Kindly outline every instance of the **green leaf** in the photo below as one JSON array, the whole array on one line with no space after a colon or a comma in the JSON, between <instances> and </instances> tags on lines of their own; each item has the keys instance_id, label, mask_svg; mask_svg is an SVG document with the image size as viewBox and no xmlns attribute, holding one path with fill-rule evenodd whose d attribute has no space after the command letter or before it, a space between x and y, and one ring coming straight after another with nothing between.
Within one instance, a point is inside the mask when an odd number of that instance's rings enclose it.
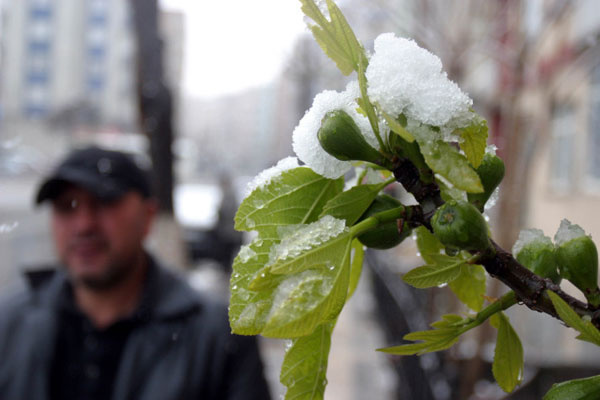
<instances>
[{"instance_id":1,"label":"green leaf","mask_svg":"<svg viewBox=\"0 0 600 400\"><path fill-rule=\"evenodd\" d=\"M485 269L480 265L463 265L460 269L460 273L456 279L449 283L450 288L460 301L467 305L471 309L477 312L481 310L483 306L486 287L486 276Z\"/></svg>"},{"instance_id":2,"label":"green leaf","mask_svg":"<svg viewBox=\"0 0 600 400\"><path fill-rule=\"evenodd\" d=\"M448 185L445 181L445 179L441 179L438 175L436 182L440 188L441 196L444 201L455 200L459 201L466 200L467 196L465 191L457 188L452 185Z\"/></svg>"},{"instance_id":3,"label":"green leaf","mask_svg":"<svg viewBox=\"0 0 600 400\"><path fill-rule=\"evenodd\" d=\"M366 56L362 47L341 11L332 0L326 0L330 18L330 20L327 19L313 0L299 0L302 4L302 10L305 15L314 21L317 25L309 25L309 28L312 32L315 38L325 53L333 60L344 75L348 75L352 72L358 70L360 58L366 60Z\"/></svg>"},{"instance_id":4,"label":"green leaf","mask_svg":"<svg viewBox=\"0 0 600 400\"><path fill-rule=\"evenodd\" d=\"M381 112L385 120L392 131L393 132L401 137L408 142L412 143L415 139L402 125L401 123L397 121L394 117L388 114L381 110Z\"/></svg>"},{"instance_id":5,"label":"green leaf","mask_svg":"<svg viewBox=\"0 0 600 400\"><path fill-rule=\"evenodd\" d=\"M279 260L270 265L270 272L274 274L292 274L301 272L308 269L314 268L333 269L345 256L349 251L353 237L349 231L346 231L333 238L317 246L307 250L295 257L290 257Z\"/></svg>"},{"instance_id":6,"label":"green leaf","mask_svg":"<svg viewBox=\"0 0 600 400\"><path fill-rule=\"evenodd\" d=\"M439 254L436 256L430 254L429 258L436 263L419 267L418 267L406 273L402 279L408 284L417 288L428 288L437 286L448 283L456 279L460 274L462 265L467 261Z\"/></svg>"},{"instance_id":7,"label":"green leaf","mask_svg":"<svg viewBox=\"0 0 600 400\"><path fill-rule=\"evenodd\" d=\"M233 333L244 335L255 335L260 333L266 322L267 316L271 308L272 303L273 289L258 292L249 289L249 284L256 272L260 270L269 258L270 248L280 240L276 234L269 237L260 236L247 246L243 246L233 263L233 269L230 282L229 320Z\"/></svg>"},{"instance_id":8,"label":"green leaf","mask_svg":"<svg viewBox=\"0 0 600 400\"><path fill-rule=\"evenodd\" d=\"M319 220L310 224L302 224L279 227L278 232L281 240L271 250L267 264L257 272L249 284L249 288L253 290L261 290L278 284L282 280L281 276L285 274L295 274L310 269L334 268L344 256L349 243L352 239L352 234L345 226L345 222L326 215Z\"/></svg>"},{"instance_id":9,"label":"green leaf","mask_svg":"<svg viewBox=\"0 0 600 400\"><path fill-rule=\"evenodd\" d=\"M581 333L578 339L590 342L600 346L600 332L591 322L581 318L563 299L553 292L548 290L546 292L550 298L559 316L567 325Z\"/></svg>"},{"instance_id":10,"label":"green leaf","mask_svg":"<svg viewBox=\"0 0 600 400\"><path fill-rule=\"evenodd\" d=\"M346 226L352 226L367 209L380 192L387 184L385 181L384 183L359 185L352 188L339 194L327 202L321 213L320 217L326 215L330 215L336 218L346 220Z\"/></svg>"},{"instance_id":11,"label":"green leaf","mask_svg":"<svg viewBox=\"0 0 600 400\"><path fill-rule=\"evenodd\" d=\"M257 230L259 232L275 228L282 225L305 224L317 220L325 204L343 190L343 178L332 180L322 177L306 167L300 167L283 172L280 176L264 186L256 189L247 197L243 200L235 216L235 229L243 231Z\"/></svg>"},{"instance_id":12,"label":"green leaf","mask_svg":"<svg viewBox=\"0 0 600 400\"><path fill-rule=\"evenodd\" d=\"M326 374L332 333L335 322L329 322L320 325L309 335L292 340L290 347L287 350L281 367L280 380L283 385L287 387L285 398L287 400L310 400L323 399L326 383L327 385Z\"/></svg>"},{"instance_id":13,"label":"green leaf","mask_svg":"<svg viewBox=\"0 0 600 400\"><path fill-rule=\"evenodd\" d=\"M474 168L478 168L484 157L488 134L487 121L478 115L475 115L472 124L455 132L463 139L460 143L460 147L464 152L469 161Z\"/></svg>"},{"instance_id":14,"label":"green leaf","mask_svg":"<svg viewBox=\"0 0 600 400\"><path fill-rule=\"evenodd\" d=\"M474 169L469 165L468 160L453 147L449 144L440 140L436 140L422 143L417 139L426 162L432 170L445 178L457 188L472 193L482 193L484 190L479 177Z\"/></svg>"},{"instance_id":15,"label":"green leaf","mask_svg":"<svg viewBox=\"0 0 600 400\"><path fill-rule=\"evenodd\" d=\"M432 256L436 256L442 254L445 247L428 229L423 226L419 226L419 227L413 230L417 237L416 242L420 255L427 264L434 264L435 262Z\"/></svg>"},{"instance_id":16,"label":"green leaf","mask_svg":"<svg viewBox=\"0 0 600 400\"><path fill-rule=\"evenodd\" d=\"M466 320L462 316L454 314L445 314L440 321L437 321L431 324L432 327L440 329L441 328L455 328L460 327L464 325Z\"/></svg>"},{"instance_id":17,"label":"green leaf","mask_svg":"<svg viewBox=\"0 0 600 400\"><path fill-rule=\"evenodd\" d=\"M279 243L280 239L277 233L277 228L282 225L312 222L316 220L326 202L343 190L343 180L329 180L318 175L308 168L300 167L283 173L269 184L252 192L242 203L236 215L236 229L249 230L257 228L259 235L249 246L244 246L234 261L230 284L231 294L229 316L231 328L234 333L245 335L259 334L265 324L272 305L274 290L284 277L278 277L262 287L261 291L251 290L250 284L269 261L269 256L272 246Z\"/></svg>"},{"instance_id":18,"label":"green leaf","mask_svg":"<svg viewBox=\"0 0 600 400\"><path fill-rule=\"evenodd\" d=\"M600 398L600 376L594 376L594 377L572 380L553 385L543 398L543 400L595 400Z\"/></svg>"},{"instance_id":19,"label":"green leaf","mask_svg":"<svg viewBox=\"0 0 600 400\"><path fill-rule=\"evenodd\" d=\"M465 320L461 316L449 314L443 316L442 320L431 324L436 329L425 331L412 332L404 336L402 339L422 342L408 344L380 349L377 351L398 355L412 355L416 354L420 355L426 353L444 350L450 348L456 343L463 332L461 329Z\"/></svg>"},{"instance_id":20,"label":"green leaf","mask_svg":"<svg viewBox=\"0 0 600 400\"><path fill-rule=\"evenodd\" d=\"M363 264L365 252L365 247L355 238L352 243L352 260L351 265L349 285L348 294L348 299L352 296L358 285L362 271Z\"/></svg>"},{"instance_id":21,"label":"green leaf","mask_svg":"<svg viewBox=\"0 0 600 400\"><path fill-rule=\"evenodd\" d=\"M440 139L436 138L437 134L430 129L423 127L410 131L420 146L421 152L428 166L436 173L442 176L457 188L472 193L482 193L484 190L479 177L475 170L471 166L466 157L459 153L457 149Z\"/></svg>"},{"instance_id":22,"label":"green leaf","mask_svg":"<svg viewBox=\"0 0 600 400\"><path fill-rule=\"evenodd\" d=\"M352 237L347 233L343 233L344 240L332 239L337 242L335 250L325 245L321 247L321 257L329 259L323 268L303 270L299 273L295 273L280 283L274 293L272 306L262 333L265 337L292 338L310 334L320 323L336 318L345 303L348 292ZM295 271L292 264L288 266L292 269L284 269L288 271ZM340 251L340 242L344 246ZM329 248L331 253L325 250Z\"/></svg>"},{"instance_id":23,"label":"green leaf","mask_svg":"<svg viewBox=\"0 0 600 400\"><path fill-rule=\"evenodd\" d=\"M524 362L523 357L523 350L521 342L517 334L510 324L507 317L502 313L497 313L492 316L490 321L493 326L498 329L498 333L492 370L494 377L502 389L508 393L512 392L522 379Z\"/></svg>"}]
</instances>

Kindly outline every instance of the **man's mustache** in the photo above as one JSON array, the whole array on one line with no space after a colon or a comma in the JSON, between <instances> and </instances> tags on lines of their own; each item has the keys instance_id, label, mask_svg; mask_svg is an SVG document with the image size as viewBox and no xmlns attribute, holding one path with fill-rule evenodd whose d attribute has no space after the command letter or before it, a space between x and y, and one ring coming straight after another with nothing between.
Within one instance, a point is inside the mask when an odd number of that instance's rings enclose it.
<instances>
[{"instance_id":1,"label":"man's mustache","mask_svg":"<svg viewBox=\"0 0 600 400\"><path fill-rule=\"evenodd\" d=\"M83 235L78 235L69 240L67 244L67 249L70 250L79 248L84 247L98 247L103 248L108 246L108 242L104 236L99 234L81 234Z\"/></svg>"}]
</instances>

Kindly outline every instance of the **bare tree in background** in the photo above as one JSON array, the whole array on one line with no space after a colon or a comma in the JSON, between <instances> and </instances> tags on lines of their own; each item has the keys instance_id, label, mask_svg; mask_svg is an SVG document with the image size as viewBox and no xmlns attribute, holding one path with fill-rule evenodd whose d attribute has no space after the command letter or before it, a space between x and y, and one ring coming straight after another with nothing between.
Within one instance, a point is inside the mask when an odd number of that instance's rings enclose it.
<instances>
[{"instance_id":1,"label":"bare tree in background","mask_svg":"<svg viewBox=\"0 0 600 400\"><path fill-rule=\"evenodd\" d=\"M153 186L158 199L161 213L171 215L173 211L173 186L174 182L172 144L174 135L173 126L173 102L171 93L165 81L162 56L163 44L158 32L158 9L156 0L131 0L135 24L135 33L137 45L137 69L138 75L137 84L139 112L141 128L150 140L150 155L153 166Z\"/></svg>"}]
</instances>

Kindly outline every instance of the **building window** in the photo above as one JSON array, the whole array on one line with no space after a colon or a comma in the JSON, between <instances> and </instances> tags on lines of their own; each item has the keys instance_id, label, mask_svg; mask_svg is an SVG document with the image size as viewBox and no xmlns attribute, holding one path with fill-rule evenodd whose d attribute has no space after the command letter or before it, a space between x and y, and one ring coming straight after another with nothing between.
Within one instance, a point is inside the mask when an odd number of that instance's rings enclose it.
<instances>
[{"instance_id":1,"label":"building window","mask_svg":"<svg viewBox=\"0 0 600 400\"><path fill-rule=\"evenodd\" d=\"M27 82L32 85L45 84L48 82L48 74L47 70L40 70L38 71L30 71L27 75Z\"/></svg>"},{"instance_id":2,"label":"building window","mask_svg":"<svg viewBox=\"0 0 600 400\"><path fill-rule=\"evenodd\" d=\"M105 48L102 46L95 45L97 46L90 46L88 49L88 53L90 58L92 58L99 59L104 57L105 53Z\"/></svg>"},{"instance_id":3,"label":"building window","mask_svg":"<svg viewBox=\"0 0 600 400\"><path fill-rule=\"evenodd\" d=\"M104 84L104 79L100 76L96 77L90 76L88 79L88 88L93 91L99 91L103 88Z\"/></svg>"},{"instance_id":4,"label":"building window","mask_svg":"<svg viewBox=\"0 0 600 400\"><path fill-rule=\"evenodd\" d=\"M28 87L26 94L25 113L28 117L34 118L43 117L46 115L47 111L46 107L47 103L47 90L46 86L38 84L33 84Z\"/></svg>"},{"instance_id":5,"label":"building window","mask_svg":"<svg viewBox=\"0 0 600 400\"><path fill-rule=\"evenodd\" d=\"M30 52L46 53L49 51L50 47L50 42L47 40L30 40L29 43L29 48Z\"/></svg>"},{"instance_id":6,"label":"building window","mask_svg":"<svg viewBox=\"0 0 600 400\"><path fill-rule=\"evenodd\" d=\"M29 0L28 4L29 8L29 12L27 24L27 40L25 70L23 71L24 87L25 94L23 106L23 111L26 116L33 118L44 117L47 113L47 107L49 102L48 95L50 76L50 60L52 48L52 11L53 4L52 0Z\"/></svg>"},{"instance_id":7,"label":"building window","mask_svg":"<svg viewBox=\"0 0 600 400\"><path fill-rule=\"evenodd\" d=\"M87 57L86 58L86 72L85 79L88 95L97 100L105 86L105 81L107 49L107 14L108 10L106 0L88 0L88 24L86 34Z\"/></svg>"},{"instance_id":8,"label":"building window","mask_svg":"<svg viewBox=\"0 0 600 400\"><path fill-rule=\"evenodd\" d=\"M52 12L52 5L50 0L29 0L29 10L32 20L39 20L50 19Z\"/></svg>"},{"instance_id":9,"label":"building window","mask_svg":"<svg viewBox=\"0 0 600 400\"><path fill-rule=\"evenodd\" d=\"M587 175L597 187L600 183L600 66L597 65L592 69L590 91L590 114L587 150L588 150L587 157L588 162L587 167Z\"/></svg>"},{"instance_id":10,"label":"building window","mask_svg":"<svg viewBox=\"0 0 600 400\"><path fill-rule=\"evenodd\" d=\"M560 193L564 193L570 191L574 188L574 172L575 128L575 113L573 107L568 105L559 105L554 110L551 123L551 133L552 137L551 144L551 167L550 174L551 186L553 190Z\"/></svg>"}]
</instances>

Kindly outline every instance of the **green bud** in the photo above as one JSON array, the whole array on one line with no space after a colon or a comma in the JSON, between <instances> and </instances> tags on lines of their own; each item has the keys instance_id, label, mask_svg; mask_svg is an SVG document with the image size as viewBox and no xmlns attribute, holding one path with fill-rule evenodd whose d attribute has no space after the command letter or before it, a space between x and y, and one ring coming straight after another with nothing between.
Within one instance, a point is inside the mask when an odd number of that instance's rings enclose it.
<instances>
[{"instance_id":1,"label":"green bud","mask_svg":"<svg viewBox=\"0 0 600 400\"><path fill-rule=\"evenodd\" d=\"M491 153L486 153L481 163L476 171L480 178L484 191L481 193L468 193L467 195L469 202L477 207L483 213L485 204L503 178L505 173L505 165L501 158Z\"/></svg>"},{"instance_id":2,"label":"green bud","mask_svg":"<svg viewBox=\"0 0 600 400\"><path fill-rule=\"evenodd\" d=\"M377 227L358 236L358 240L364 245L370 248L381 249L388 249L394 247L402 242L411 233L411 229L405 221L401 228L401 233L396 221L388 221L377 226ZM379 194L358 221L361 221L378 213L400 207L403 205L396 199L388 195Z\"/></svg>"},{"instance_id":3,"label":"green bud","mask_svg":"<svg viewBox=\"0 0 600 400\"><path fill-rule=\"evenodd\" d=\"M527 229L520 232L519 237L512 249L513 255L518 262L536 274L542 277L551 279L555 284L559 284L562 279L558 273L555 248L550 238L546 237L540 229Z\"/></svg>"},{"instance_id":4,"label":"green bud","mask_svg":"<svg viewBox=\"0 0 600 400\"><path fill-rule=\"evenodd\" d=\"M559 271L561 276L568 280L581 290L590 304L595 307L600 306L600 291L597 284L598 276L598 254L596 246L590 236L586 235L582 228L575 224L571 224L568 220L562 219L560 228L554 238L557 246L556 252Z\"/></svg>"},{"instance_id":5,"label":"green bud","mask_svg":"<svg viewBox=\"0 0 600 400\"><path fill-rule=\"evenodd\" d=\"M358 160L365 161L380 165L386 164L386 161L382 154L367 143L363 135L353 119L345 112L341 110L335 110L327 113L323 119L317 135L322 148L328 153L339 160L347 161Z\"/></svg>"},{"instance_id":6,"label":"green bud","mask_svg":"<svg viewBox=\"0 0 600 400\"><path fill-rule=\"evenodd\" d=\"M488 230L486 222L481 213L471 204L465 201L450 200L438 208L438 209L431 219L431 223L434 234L440 241L444 245L450 247L456 247L463 250L476 251L484 251L490 248L491 244L487 235Z\"/></svg>"}]
</instances>

